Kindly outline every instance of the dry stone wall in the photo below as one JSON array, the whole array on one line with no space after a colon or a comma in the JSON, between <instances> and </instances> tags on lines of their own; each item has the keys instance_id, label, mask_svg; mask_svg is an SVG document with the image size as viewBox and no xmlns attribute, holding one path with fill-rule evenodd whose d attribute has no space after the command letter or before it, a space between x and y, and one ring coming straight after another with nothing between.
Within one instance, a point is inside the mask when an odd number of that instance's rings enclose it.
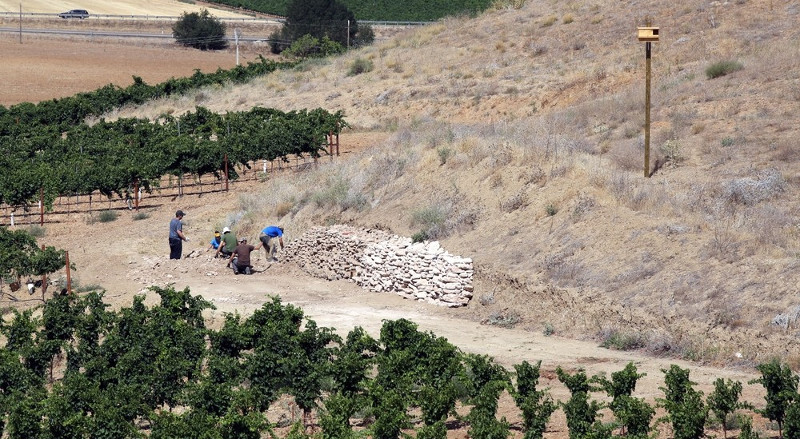
<instances>
[{"instance_id":1,"label":"dry stone wall","mask_svg":"<svg viewBox=\"0 0 800 439\"><path fill-rule=\"evenodd\" d=\"M329 227L315 227L287 244L283 258L296 264L309 274L331 280L348 279L367 289L377 292L391 292L406 298L452 307L465 306L473 295L473 267L471 259L453 255L444 250L437 241L414 244L410 238L393 235L380 230L360 228L344 225L336 225Z\"/></svg>"}]
</instances>

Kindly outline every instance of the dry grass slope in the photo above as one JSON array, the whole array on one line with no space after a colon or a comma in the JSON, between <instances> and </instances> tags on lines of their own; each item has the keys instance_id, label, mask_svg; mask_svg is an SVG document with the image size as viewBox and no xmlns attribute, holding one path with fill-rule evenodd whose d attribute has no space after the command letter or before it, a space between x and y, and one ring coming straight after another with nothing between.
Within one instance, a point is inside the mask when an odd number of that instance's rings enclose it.
<instances>
[{"instance_id":1,"label":"dry grass slope","mask_svg":"<svg viewBox=\"0 0 800 439\"><path fill-rule=\"evenodd\" d=\"M792 125L800 96L800 47L796 23L800 8L795 1L767 0L650 2L599 0L594 2L529 0L520 7L499 8L475 19L450 18L338 58L309 61L296 70L275 73L241 87L199 91L203 105L215 111L242 110L259 105L287 110L319 107L344 111L355 132L385 133L385 140L369 149L302 174L270 179L261 192L242 196L240 210L230 216L242 230L254 230L266 220L283 223L295 236L311 225L343 222L380 227L405 236L431 231L451 252L472 256L480 273L476 298L465 312L478 321L512 311L520 327L580 337L629 337L651 352L713 362L753 364L776 354L800 366L795 314L798 304L800 240L796 127ZM653 50L652 164L659 166L651 179L643 178L644 47L635 40L635 29L649 17L662 29L662 39ZM114 116L148 116L192 110L199 98L188 95L118 112ZM730 60L744 68L710 80L705 73L710 64ZM371 60L374 69L359 75L348 74L356 59Z\"/></svg>"}]
</instances>

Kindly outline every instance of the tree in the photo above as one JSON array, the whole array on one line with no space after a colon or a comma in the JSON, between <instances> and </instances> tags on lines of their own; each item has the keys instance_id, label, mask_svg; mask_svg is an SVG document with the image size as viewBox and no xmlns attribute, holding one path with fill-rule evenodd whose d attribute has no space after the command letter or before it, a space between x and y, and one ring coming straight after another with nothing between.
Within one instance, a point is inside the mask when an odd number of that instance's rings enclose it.
<instances>
[{"instance_id":1,"label":"tree","mask_svg":"<svg viewBox=\"0 0 800 439\"><path fill-rule=\"evenodd\" d=\"M200 13L195 12L189 13L185 12L172 27L174 37L178 43L184 46L197 48L203 50L218 50L225 49L228 44L225 38L226 25L217 18L211 15L206 9L202 9Z\"/></svg>"},{"instance_id":2,"label":"tree","mask_svg":"<svg viewBox=\"0 0 800 439\"><path fill-rule=\"evenodd\" d=\"M622 426L624 435L634 437L648 437L650 430L650 423L655 413L655 409L642 400L631 396L638 379L647 374L639 374L634 364L630 361L624 369L611 374L611 381L602 376L597 376L596 380L612 400L609 405L616 418L617 422Z\"/></svg>"},{"instance_id":3,"label":"tree","mask_svg":"<svg viewBox=\"0 0 800 439\"><path fill-rule=\"evenodd\" d=\"M516 389L511 392L515 402L522 412L524 428L524 439L541 439L543 435L548 420L557 407L551 396L545 391L536 388L540 375L541 360L534 366L524 360L521 364L514 365L517 375Z\"/></svg>"},{"instance_id":4,"label":"tree","mask_svg":"<svg viewBox=\"0 0 800 439\"><path fill-rule=\"evenodd\" d=\"M664 399L659 400L661 404L668 412L666 418L672 425L674 439L698 439L704 435L704 428L708 413L708 409L702 399L703 393L693 389L694 383L689 380L689 371L673 364L669 370L662 370L665 374L665 381L666 387L661 388L665 395Z\"/></svg>"},{"instance_id":5,"label":"tree","mask_svg":"<svg viewBox=\"0 0 800 439\"><path fill-rule=\"evenodd\" d=\"M292 0L287 8L286 21L283 27L270 36L272 53L279 53L292 46L294 42L306 36L321 42L322 49L318 52L326 55L339 52L331 49L333 45L324 43L327 39L346 49L350 47L357 47L369 44L374 40L374 32L369 26L360 27L353 13L344 5L335 0Z\"/></svg>"},{"instance_id":6,"label":"tree","mask_svg":"<svg viewBox=\"0 0 800 439\"><path fill-rule=\"evenodd\" d=\"M603 403L589 399L589 393L598 389L591 385L592 381L587 376L583 370L579 370L572 375L566 372L559 366L556 370L557 378L570 390L571 396L567 402L560 402L561 406L566 416L570 439L581 439L588 436L595 437L610 437L611 428L603 425L598 418L600 409L604 407Z\"/></svg>"},{"instance_id":7,"label":"tree","mask_svg":"<svg viewBox=\"0 0 800 439\"><path fill-rule=\"evenodd\" d=\"M354 38L359 29L354 14L344 5L335 0L292 0L288 7L285 26L288 30L292 41L304 35L308 35L320 39L325 36L347 47L350 40Z\"/></svg>"},{"instance_id":8,"label":"tree","mask_svg":"<svg viewBox=\"0 0 800 439\"><path fill-rule=\"evenodd\" d=\"M714 391L707 397L707 404L710 411L717 419L721 423L723 430L723 437L727 439L727 433L726 418L737 409L742 408L750 408L748 404L739 401L743 388L741 383L732 381L728 379L717 378L714 383Z\"/></svg>"},{"instance_id":9,"label":"tree","mask_svg":"<svg viewBox=\"0 0 800 439\"><path fill-rule=\"evenodd\" d=\"M762 375L761 378L750 381L749 384L760 383L765 388L766 392L765 398L766 402L766 407L762 410L755 411L770 420L777 422L779 427L779 437L783 437L783 422L789 406L798 399L798 382L800 379L797 375L793 375L791 370L788 366L782 365L777 359L770 362L758 365L757 368Z\"/></svg>"}]
</instances>

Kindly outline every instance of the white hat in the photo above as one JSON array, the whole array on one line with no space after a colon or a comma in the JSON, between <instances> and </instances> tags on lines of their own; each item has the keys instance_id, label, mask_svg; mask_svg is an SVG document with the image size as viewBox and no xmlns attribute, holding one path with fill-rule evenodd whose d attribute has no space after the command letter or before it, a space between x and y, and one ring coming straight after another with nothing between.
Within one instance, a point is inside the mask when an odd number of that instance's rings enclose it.
<instances>
[{"instance_id":1,"label":"white hat","mask_svg":"<svg viewBox=\"0 0 800 439\"><path fill-rule=\"evenodd\" d=\"M222 234L230 232L230 229L228 227L224 227L222 232L224 233Z\"/></svg>"}]
</instances>

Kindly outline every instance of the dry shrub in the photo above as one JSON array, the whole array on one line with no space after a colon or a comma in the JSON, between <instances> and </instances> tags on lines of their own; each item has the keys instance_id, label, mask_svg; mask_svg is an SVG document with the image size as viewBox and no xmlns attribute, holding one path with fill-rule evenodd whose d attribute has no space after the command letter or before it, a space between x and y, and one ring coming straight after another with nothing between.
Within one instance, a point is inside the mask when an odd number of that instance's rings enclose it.
<instances>
[{"instance_id":1,"label":"dry shrub","mask_svg":"<svg viewBox=\"0 0 800 439\"><path fill-rule=\"evenodd\" d=\"M800 158L800 148L793 144L788 140L784 140L774 145L774 149L773 160L781 161L789 163L798 161Z\"/></svg>"},{"instance_id":2,"label":"dry shrub","mask_svg":"<svg viewBox=\"0 0 800 439\"><path fill-rule=\"evenodd\" d=\"M541 187L545 185L547 181L547 175L545 171L538 165L534 165L521 175L521 177L524 181L526 185L531 184L535 184Z\"/></svg>"},{"instance_id":3,"label":"dry shrub","mask_svg":"<svg viewBox=\"0 0 800 439\"><path fill-rule=\"evenodd\" d=\"M785 187L785 180L777 169L771 168L765 170L759 171L755 177L746 177L733 180L724 184L724 195L730 202L745 205L752 205L772 198L783 192Z\"/></svg>"},{"instance_id":4,"label":"dry shrub","mask_svg":"<svg viewBox=\"0 0 800 439\"><path fill-rule=\"evenodd\" d=\"M528 198L527 194L524 189L507 199L500 202L500 209L505 212L512 212L528 205Z\"/></svg>"},{"instance_id":5,"label":"dry shrub","mask_svg":"<svg viewBox=\"0 0 800 439\"><path fill-rule=\"evenodd\" d=\"M487 167L491 172L512 162L514 155L513 149L508 142L504 142L498 145L495 145L489 148L492 152L488 161Z\"/></svg>"},{"instance_id":6,"label":"dry shrub","mask_svg":"<svg viewBox=\"0 0 800 439\"><path fill-rule=\"evenodd\" d=\"M294 203L289 201L284 201L277 204L274 211L276 217L281 218L291 212L294 205Z\"/></svg>"},{"instance_id":7,"label":"dry shrub","mask_svg":"<svg viewBox=\"0 0 800 439\"><path fill-rule=\"evenodd\" d=\"M611 148L608 154L611 161L617 168L626 171L633 171L642 170L644 161L643 152L638 145L638 141L628 141L618 143Z\"/></svg>"},{"instance_id":8,"label":"dry shrub","mask_svg":"<svg viewBox=\"0 0 800 439\"><path fill-rule=\"evenodd\" d=\"M595 206L595 199L591 196L587 194L581 194L575 204L572 211L572 216L573 220L578 221L586 214Z\"/></svg>"},{"instance_id":9,"label":"dry shrub","mask_svg":"<svg viewBox=\"0 0 800 439\"><path fill-rule=\"evenodd\" d=\"M479 219L481 211L479 207L471 204L465 194L456 189L453 191L443 192L427 206L412 212L411 225L419 227L428 239L442 239L454 233L473 229Z\"/></svg>"},{"instance_id":10,"label":"dry shrub","mask_svg":"<svg viewBox=\"0 0 800 439\"><path fill-rule=\"evenodd\" d=\"M788 248L790 245L788 241L795 226L794 222L795 218L794 215L775 206L769 205L761 207L756 207L749 211L748 220L748 228L755 236L756 242L760 245L764 246L773 245L782 248Z\"/></svg>"}]
</instances>

